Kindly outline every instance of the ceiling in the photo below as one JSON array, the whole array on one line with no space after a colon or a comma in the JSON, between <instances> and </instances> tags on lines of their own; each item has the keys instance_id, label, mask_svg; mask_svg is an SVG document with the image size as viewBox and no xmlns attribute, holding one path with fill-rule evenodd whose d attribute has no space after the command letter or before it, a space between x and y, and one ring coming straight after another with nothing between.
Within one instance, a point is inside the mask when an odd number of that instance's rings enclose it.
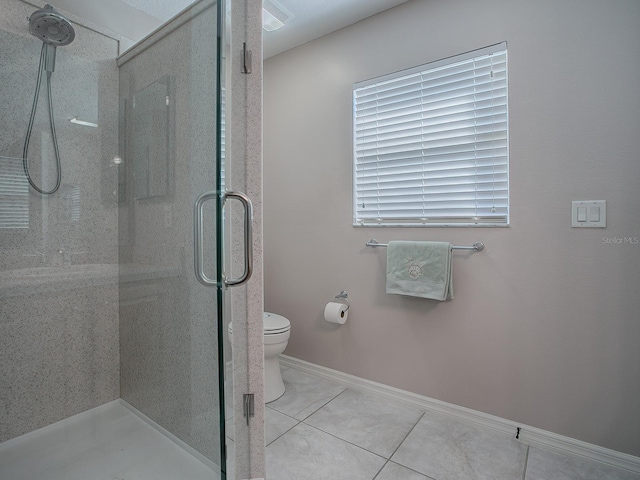
<instances>
[{"instance_id":1,"label":"ceiling","mask_svg":"<svg viewBox=\"0 0 640 480\"><path fill-rule=\"evenodd\" d=\"M264 58L268 58L357 22L363 19L403 3L409 0L264 0L266 6L277 18L288 17L283 28L270 32L264 31ZM191 4L194 0L122 0L126 3L164 22Z\"/></svg>"},{"instance_id":2,"label":"ceiling","mask_svg":"<svg viewBox=\"0 0 640 480\"><path fill-rule=\"evenodd\" d=\"M171 18L194 2L193 0L122 0L123 2L140 10L158 19L163 23Z\"/></svg>"},{"instance_id":3,"label":"ceiling","mask_svg":"<svg viewBox=\"0 0 640 480\"><path fill-rule=\"evenodd\" d=\"M270 57L335 31L400 4L408 0L266 0L266 8L271 9L271 3L292 16L281 29L270 32L264 31L264 58Z\"/></svg>"}]
</instances>

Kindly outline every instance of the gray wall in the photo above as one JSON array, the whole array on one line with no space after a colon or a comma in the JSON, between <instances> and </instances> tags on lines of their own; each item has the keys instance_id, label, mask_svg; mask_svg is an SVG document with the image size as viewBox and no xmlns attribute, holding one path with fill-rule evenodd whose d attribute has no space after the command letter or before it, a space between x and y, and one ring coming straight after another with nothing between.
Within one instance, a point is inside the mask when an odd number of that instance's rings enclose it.
<instances>
[{"instance_id":1,"label":"gray wall","mask_svg":"<svg viewBox=\"0 0 640 480\"><path fill-rule=\"evenodd\" d=\"M59 49L52 81L54 111L62 166L62 185L55 195L44 197L31 191L29 195L29 227L24 229L0 229L0 442L112 400L119 396L117 250L117 169L110 163L117 151L118 75L116 61L118 45L114 39L81 26L73 16L77 37L72 44ZM36 8L17 0L0 0L0 106L0 157L20 159L35 88L41 42L29 34L26 19ZM30 164L39 184L42 163L47 176L43 188L50 189L55 180L47 114L46 82L44 81L29 151ZM75 117L99 124L98 128L73 125L68 119ZM72 195L79 195L78 211L72 208ZM41 267L46 267L42 275L33 274ZM64 265L66 257L73 265Z\"/></svg>"},{"instance_id":2,"label":"gray wall","mask_svg":"<svg viewBox=\"0 0 640 480\"><path fill-rule=\"evenodd\" d=\"M266 61L264 88L264 195L265 309L287 316L293 324L287 354L351 374L637 456L640 452L640 321L640 244L608 244L603 238L639 237L640 181L640 90L640 3L634 0L597 1L415 0ZM507 40L509 61L511 225L507 228L353 228L351 211L352 153L351 95L352 83L489 45ZM476 254L454 253L455 300L445 303L385 294L385 251L363 246L372 236L380 240L441 240L464 246L482 240L487 250ZM608 228L574 230L570 228L570 200L607 199ZM342 327L322 321L324 305L343 289L348 290L352 305L348 322Z\"/></svg>"}]
</instances>

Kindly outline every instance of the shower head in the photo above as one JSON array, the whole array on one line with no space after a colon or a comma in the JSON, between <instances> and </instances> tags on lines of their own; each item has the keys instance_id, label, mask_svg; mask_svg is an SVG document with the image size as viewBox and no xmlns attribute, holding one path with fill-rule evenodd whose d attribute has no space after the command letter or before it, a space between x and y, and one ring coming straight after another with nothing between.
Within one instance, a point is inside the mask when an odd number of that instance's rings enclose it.
<instances>
[{"instance_id":1,"label":"shower head","mask_svg":"<svg viewBox=\"0 0 640 480\"><path fill-rule=\"evenodd\" d=\"M75 39L75 31L68 19L58 12L50 5L47 3L43 9L35 11L29 18L29 32L47 44L55 46L64 46L69 44Z\"/></svg>"}]
</instances>

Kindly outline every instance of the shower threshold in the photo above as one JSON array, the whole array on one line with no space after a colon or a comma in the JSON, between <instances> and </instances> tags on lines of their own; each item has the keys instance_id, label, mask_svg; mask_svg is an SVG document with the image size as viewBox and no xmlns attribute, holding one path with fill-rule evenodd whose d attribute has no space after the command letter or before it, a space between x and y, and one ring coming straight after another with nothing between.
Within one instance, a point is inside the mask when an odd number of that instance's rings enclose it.
<instances>
[{"instance_id":1,"label":"shower threshold","mask_svg":"<svg viewBox=\"0 0 640 480\"><path fill-rule=\"evenodd\" d=\"M220 479L214 464L196 452L189 452L179 440L170 438L171 434L161 433L161 428L151 421L145 421L145 417L122 400L116 400L0 444L0 478L16 480L85 480L89 478L103 480L167 480L184 479L203 480Z\"/></svg>"}]
</instances>

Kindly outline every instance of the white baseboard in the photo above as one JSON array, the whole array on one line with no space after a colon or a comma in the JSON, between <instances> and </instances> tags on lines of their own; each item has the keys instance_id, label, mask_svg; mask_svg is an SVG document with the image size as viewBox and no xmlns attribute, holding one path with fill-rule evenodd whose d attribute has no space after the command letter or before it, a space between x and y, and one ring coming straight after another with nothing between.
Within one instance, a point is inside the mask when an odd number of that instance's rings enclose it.
<instances>
[{"instance_id":1,"label":"white baseboard","mask_svg":"<svg viewBox=\"0 0 640 480\"><path fill-rule=\"evenodd\" d=\"M518 423L488 414L406 391L344 373L285 355L280 355L280 361L282 366L313 374L342 384L354 389L377 395L398 403L448 416L498 431L515 436L519 427L519 442L557 453L575 455L591 460L596 461L635 473L640 473L640 458L574 439L537 428Z\"/></svg>"}]
</instances>

